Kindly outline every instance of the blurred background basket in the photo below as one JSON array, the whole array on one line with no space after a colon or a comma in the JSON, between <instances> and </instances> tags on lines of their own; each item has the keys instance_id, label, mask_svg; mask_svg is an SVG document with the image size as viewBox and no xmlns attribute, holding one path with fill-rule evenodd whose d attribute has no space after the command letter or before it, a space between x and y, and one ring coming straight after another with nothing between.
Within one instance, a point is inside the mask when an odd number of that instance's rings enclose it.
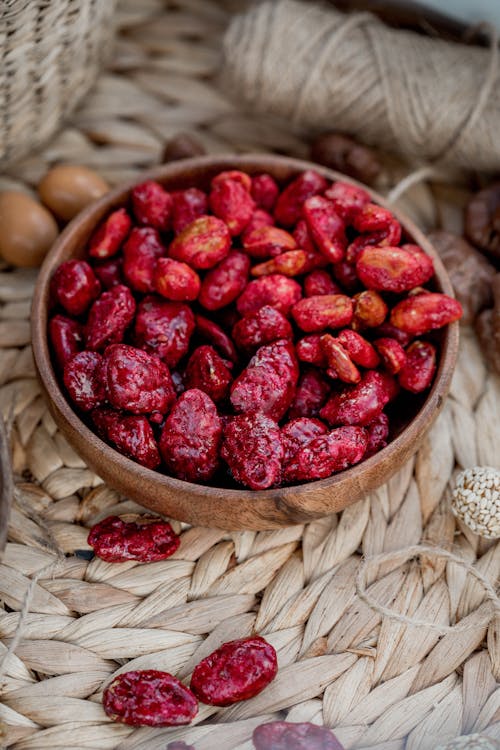
<instances>
[{"instance_id":1,"label":"blurred background basket","mask_svg":"<svg viewBox=\"0 0 500 750\"><path fill-rule=\"evenodd\" d=\"M34 150L49 139L64 118L69 115L94 82L102 63L109 54L113 35L114 0L4 0L0 5L0 166L2 167Z\"/></svg>"}]
</instances>

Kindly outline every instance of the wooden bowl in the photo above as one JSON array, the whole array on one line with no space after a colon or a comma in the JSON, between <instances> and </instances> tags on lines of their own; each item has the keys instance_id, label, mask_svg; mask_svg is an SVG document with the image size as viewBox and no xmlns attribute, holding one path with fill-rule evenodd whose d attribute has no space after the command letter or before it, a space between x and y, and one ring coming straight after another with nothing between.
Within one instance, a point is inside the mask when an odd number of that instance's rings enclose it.
<instances>
[{"instance_id":1,"label":"wooden bowl","mask_svg":"<svg viewBox=\"0 0 500 750\"><path fill-rule=\"evenodd\" d=\"M341 179L356 184L341 174L304 161L270 155L243 155L245 156L203 157L181 161L147 172L132 183L116 188L81 213L66 227L43 264L35 290L32 311L32 340L37 371L55 421L70 443L91 468L117 490L152 510L196 525L235 529L267 529L308 521L342 509L360 499L362 495L387 481L417 450L426 432L437 416L449 388L458 350L458 322L437 333L440 350L440 358L433 386L424 399L416 400L412 411L404 411L399 433L383 450L358 465L326 479L288 487L258 491L212 487L185 482L143 467L122 455L105 443L85 425L68 402L60 386L52 365L47 334L49 288L52 275L61 262L84 255L87 240L98 223L113 209L126 205L131 186L146 179L156 179L168 189L181 189L193 186L208 187L211 178L220 171L235 168L251 173L268 172L281 184L308 168L313 168L331 180ZM436 274L433 283L436 290L452 295L452 287L437 253L419 229L401 213L393 211L409 236L434 259ZM382 197L370 190L374 202L388 206Z\"/></svg>"}]
</instances>

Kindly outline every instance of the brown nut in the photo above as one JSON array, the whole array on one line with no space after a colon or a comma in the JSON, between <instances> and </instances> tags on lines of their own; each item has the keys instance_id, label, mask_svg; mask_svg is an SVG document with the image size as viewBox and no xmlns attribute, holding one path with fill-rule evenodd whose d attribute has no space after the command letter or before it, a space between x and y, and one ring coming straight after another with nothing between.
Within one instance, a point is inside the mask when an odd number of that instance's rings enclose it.
<instances>
[{"instance_id":1,"label":"brown nut","mask_svg":"<svg viewBox=\"0 0 500 750\"><path fill-rule=\"evenodd\" d=\"M429 239L438 252L448 272L457 298L463 306L463 317L461 322L466 325L472 324L476 316L482 309L492 304L491 280L495 273L494 267L462 237L446 231L436 231L429 234Z\"/></svg>"},{"instance_id":2,"label":"brown nut","mask_svg":"<svg viewBox=\"0 0 500 750\"><path fill-rule=\"evenodd\" d=\"M24 193L17 191L6 191L0 193L0 257L12 265L22 267L35 267L40 265L58 235L58 226L52 215L40 203Z\"/></svg>"},{"instance_id":3,"label":"brown nut","mask_svg":"<svg viewBox=\"0 0 500 750\"><path fill-rule=\"evenodd\" d=\"M496 182L480 191L472 197L465 209L465 235L472 243L489 254L494 258L500 259L500 182Z\"/></svg>"},{"instance_id":4,"label":"brown nut","mask_svg":"<svg viewBox=\"0 0 500 750\"><path fill-rule=\"evenodd\" d=\"M178 133L165 144L162 159L162 163L166 163L205 154L205 147L193 137L187 134L182 133Z\"/></svg>"},{"instance_id":5,"label":"brown nut","mask_svg":"<svg viewBox=\"0 0 500 750\"><path fill-rule=\"evenodd\" d=\"M476 321L476 331L481 344L481 348L489 366L492 371L500 375L500 273L498 273L492 278L493 307L482 312L478 317Z\"/></svg>"},{"instance_id":6,"label":"brown nut","mask_svg":"<svg viewBox=\"0 0 500 750\"><path fill-rule=\"evenodd\" d=\"M43 203L62 221L69 221L88 205L102 196L109 191L109 186L96 172L83 166L61 164L50 169L38 185L38 192Z\"/></svg>"},{"instance_id":7,"label":"brown nut","mask_svg":"<svg viewBox=\"0 0 500 750\"><path fill-rule=\"evenodd\" d=\"M338 170L367 184L372 184L380 173L381 165L374 151L367 147L358 143L350 137L337 133L326 133L316 138L311 147L311 159L330 168Z\"/></svg>"}]
</instances>

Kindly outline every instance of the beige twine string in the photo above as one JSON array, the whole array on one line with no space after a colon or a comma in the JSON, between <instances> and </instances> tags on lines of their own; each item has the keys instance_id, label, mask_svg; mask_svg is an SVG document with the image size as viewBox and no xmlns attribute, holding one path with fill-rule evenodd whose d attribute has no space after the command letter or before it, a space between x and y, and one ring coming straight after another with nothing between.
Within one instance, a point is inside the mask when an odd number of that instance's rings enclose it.
<instances>
[{"instance_id":1,"label":"beige twine string","mask_svg":"<svg viewBox=\"0 0 500 750\"><path fill-rule=\"evenodd\" d=\"M268 0L233 20L225 36L223 82L225 88L237 96L243 95L253 111L277 114L312 132L335 129L353 134L364 142L401 154L415 163L446 163L487 170L500 170L500 141L497 136L500 107L498 40L496 31L490 27L490 50L434 39L406 31L389 29L370 14L364 13L347 16L335 10L293 0Z\"/></svg>"},{"instance_id":2,"label":"beige twine string","mask_svg":"<svg viewBox=\"0 0 500 750\"><path fill-rule=\"evenodd\" d=\"M2 680L6 675L9 664L9 657L14 654L24 635L24 628L28 614L30 613L31 602L39 579L43 576L54 575L63 560L59 557L42 568L34 574L24 596L19 616L16 631L12 640L0 660L0 686Z\"/></svg>"},{"instance_id":3,"label":"beige twine string","mask_svg":"<svg viewBox=\"0 0 500 750\"><path fill-rule=\"evenodd\" d=\"M56 558L36 572L31 579L23 598L15 633L13 638L0 660L0 685L7 672L9 664L9 659L15 652L23 637L27 617L30 612L31 603L38 582L42 576L54 575L61 563L65 561L65 556L63 551L57 543L44 520L31 508L26 506L18 489L14 486L13 495L21 509L26 510L26 515L32 519L47 535L51 543L52 551L56 554ZM6 422L10 444L10 436L14 419L16 397L10 408ZM6 538L8 529L5 529Z\"/></svg>"},{"instance_id":4,"label":"beige twine string","mask_svg":"<svg viewBox=\"0 0 500 750\"><path fill-rule=\"evenodd\" d=\"M494 588L484 575L473 566L461 558L444 549L427 545L414 545L407 548L363 559L358 569L356 577L356 590L360 599L372 609L381 615L406 625L425 628L443 635L447 633L456 633L489 625L493 618L500 614L500 600ZM374 597L367 592L366 578L369 570L388 562L402 564L413 558L425 556L436 559L444 559L461 567L469 574L476 578L483 588L486 600L491 603L491 612L486 614L479 623L476 619L473 623L461 622L451 626L447 626L413 618L397 613L389 608L378 603Z\"/></svg>"}]
</instances>

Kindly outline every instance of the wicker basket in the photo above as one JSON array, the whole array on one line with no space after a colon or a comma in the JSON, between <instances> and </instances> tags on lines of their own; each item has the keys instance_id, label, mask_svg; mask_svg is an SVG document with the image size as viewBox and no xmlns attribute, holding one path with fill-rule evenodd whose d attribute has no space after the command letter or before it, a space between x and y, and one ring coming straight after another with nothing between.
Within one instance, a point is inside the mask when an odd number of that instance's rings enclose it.
<instances>
[{"instance_id":1,"label":"wicker basket","mask_svg":"<svg viewBox=\"0 0 500 750\"><path fill-rule=\"evenodd\" d=\"M114 0L1 0L0 10L0 168L25 155L45 142L54 132L64 118L68 116L93 84L104 56L109 53L113 27Z\"/></svg>"}]
</instances>

